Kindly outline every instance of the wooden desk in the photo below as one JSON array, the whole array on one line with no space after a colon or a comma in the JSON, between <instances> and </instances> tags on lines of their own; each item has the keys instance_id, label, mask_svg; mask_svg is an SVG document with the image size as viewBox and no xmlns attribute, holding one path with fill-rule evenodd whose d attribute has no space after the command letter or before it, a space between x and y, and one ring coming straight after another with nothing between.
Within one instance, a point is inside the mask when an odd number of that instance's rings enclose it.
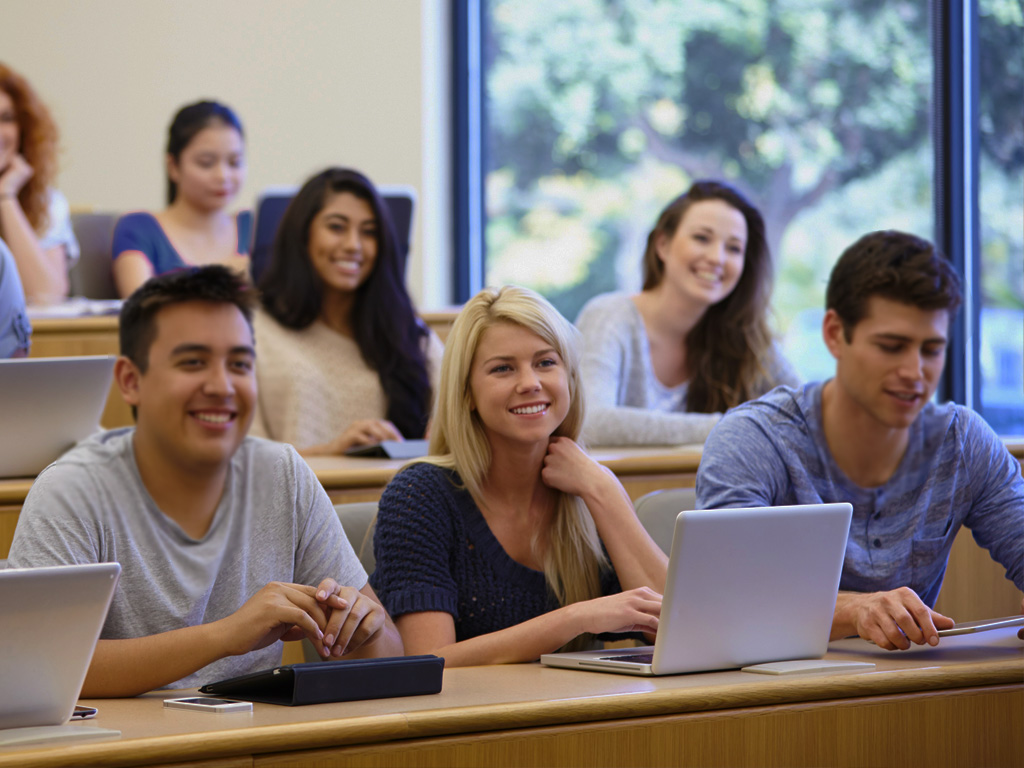
<instances>
[{"instance_id":1,"label":"wooden desk","mask_svg":"<svg viewBox=\"0 0 1024 768\"><path fill-rule=\"evenodd\" d=\"M255 704L252 713L221 715L162 709L161 699L174 694L154 693L136 699L88 701L100 710L94 725L122 731L118 740L0 752L0 767L38 768L57 765L108 766L164 764L275 767L293 766L532 765L829 765L1024 766L1024 645L1012 630L943 640L940 648L891 654L858 640L833 644L829 658L875 661L875 672L770 677L734 671L651 678L551 669L534 664L454 669L445 672L444 690L438 695L292 708Z\"/></svg>"}]
</instances>

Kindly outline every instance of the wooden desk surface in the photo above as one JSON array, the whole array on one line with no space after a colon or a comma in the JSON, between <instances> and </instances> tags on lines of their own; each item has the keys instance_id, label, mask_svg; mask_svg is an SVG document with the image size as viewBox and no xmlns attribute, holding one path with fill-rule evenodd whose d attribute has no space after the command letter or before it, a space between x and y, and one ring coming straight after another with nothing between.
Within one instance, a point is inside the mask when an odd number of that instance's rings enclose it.
<instances>
[{"instance_id":1,"label":"wooden desk surface","mask_svg":"<svg viewBox=\"0 0 1024 768\"><path fill-rule=\"evenodd\" d=\"M828 658L873 661L878 667L871 672L773 677L733 671L651 678L552 669L532 664L446 670L443 691L438 695L289 708L254 703L253 713L225 715L162 709L161 699L182 693L152 693L136 699L86 701L100 710L94 725L122 731L121 739L73 745L0 750L0 766L118 765L214 761L214 765L250 765L353 764L421 765L468 764L512 764L536 761L536 748L548 744L544 764L648 764L665 761L660 749L679 758L697 749L704 755L731 755L726 764L820 764L841 762L821 758L836 749L862 750L867 760L843 759L842 764L902 764L907 750L924 748L912 762L928 765L981 764L1023 764L1024 752L1024 644L1012 629L944 640L939 648L889 654L857 639L831 644ZM558 742L583 737L603 740L619 754L595 760L588 753L558 747ZM738 744L727 738L684 740L682 733L709 728L721 738L742 727L751 743ZM915 718L922 707L931 714L911 728L894 719L902 712ZM823 729L832 727L845 742L837 747ZM648 730L661 735L652 741L643 737ZM766 730L778 740L765 745Z\"/></svg>"}]
</instances>

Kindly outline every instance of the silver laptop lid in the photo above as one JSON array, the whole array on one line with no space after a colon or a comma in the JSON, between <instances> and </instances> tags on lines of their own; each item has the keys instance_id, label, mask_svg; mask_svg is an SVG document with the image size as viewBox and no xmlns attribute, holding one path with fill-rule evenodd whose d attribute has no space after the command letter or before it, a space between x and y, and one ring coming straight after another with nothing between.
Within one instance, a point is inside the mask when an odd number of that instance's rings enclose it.
<instances>
[{"instance_id":1,"label":"silver laptop lid","mask_svg":"<svg viewBox=\"0 0 1024 768\"><path fill-rule=\"evenodd\" d=\"M668 578L652 666L655 674L736 668L759 662L820 657L826 652L853 508L847 503L776 507L683 511L677 517L670 558Z\"/></svg>"},{"instance_id":2,"label":"silver laptop lid","mask_svg":"<svg viewBox=\"0 0 1024 768\"><path fill-rule=\"evenodd\" d=\"M0 441L0 477L33 477L77 442L96 432L110 388L115 355L59 358L26 358L0 361L0 422L3 426L4 439Z\"/></svg>"},{"instance_id":3,"label":"silver laptop lid","mask_svg":"<svg viewBox=\"0 0 1024 768\"><path fill-rule=\"evenodd\" d=\"M3 630L0 634L0 728L59 725L69 719L79 694L111 602L121 569L117 562L40 568L0 570L0 614Z\"/></svg>"}]
</instances>

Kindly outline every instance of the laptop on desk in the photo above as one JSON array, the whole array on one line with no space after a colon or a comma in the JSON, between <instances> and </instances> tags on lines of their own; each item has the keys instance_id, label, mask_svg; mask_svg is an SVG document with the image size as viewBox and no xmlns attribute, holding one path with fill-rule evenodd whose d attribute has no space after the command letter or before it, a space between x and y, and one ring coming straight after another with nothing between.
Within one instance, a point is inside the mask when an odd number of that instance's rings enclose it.
<instances>
[{"instance_id":1,"label":"laptop on desk","mask_svg":"<svg viewBox=\"0 0 1024 768\"><path fill-rule=\"evenodd\" d=\"M764 662L818 658L826 653L852 514L850 503L778 507L683 511L676 518L665 592L655 646L542 655L541 662L548 666L639 675L662 675L737 668Z\"/></svg>"},{"instance_id":2,"label":"laptop on desk","mask_svg":"<svg viewBox=\"0 0 1024 768\"><path fill-rule=\"evenodd\" d=\"M0 441L0 477L32 477L36 475L77 442L96 432L110 388L115 356L90 356L57 358L28 358L0 360L0 422L3 426L4 439Z\"/></svg>"},{"instance_id":3,"label":"laptop on desk","mask_svg":"<svg viewBox=\"0 0 1024 768\"><path fill-rule=\"evenodd\" d=\"M70 718L83 683L112 599L121 569L117 562L40 568L0 570L0 620L3 630L0 634L0 742L4 729L62 725Z\"/></svg>"}]
</instances>

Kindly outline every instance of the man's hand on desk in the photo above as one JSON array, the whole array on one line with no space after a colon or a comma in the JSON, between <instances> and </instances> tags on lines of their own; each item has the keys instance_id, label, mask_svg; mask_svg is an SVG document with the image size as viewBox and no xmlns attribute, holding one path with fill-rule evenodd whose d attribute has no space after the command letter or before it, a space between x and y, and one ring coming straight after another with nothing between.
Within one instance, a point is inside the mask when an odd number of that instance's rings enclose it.
<instances>
[{"instance_id":1,"label":"man's hand on desk","mask_svg":"<svg viewBox=\"0 0 1024 768\"><path fill-rule=\"evenodd\" d=\"M869 593L839 592L830 639L835 640L855 633L887 650L906 650L912 643L938 645L937 629L950 629L956 624L953 620L930 609L912 589L902 587L893 591Z\"/></svg>"}]
</instances>

